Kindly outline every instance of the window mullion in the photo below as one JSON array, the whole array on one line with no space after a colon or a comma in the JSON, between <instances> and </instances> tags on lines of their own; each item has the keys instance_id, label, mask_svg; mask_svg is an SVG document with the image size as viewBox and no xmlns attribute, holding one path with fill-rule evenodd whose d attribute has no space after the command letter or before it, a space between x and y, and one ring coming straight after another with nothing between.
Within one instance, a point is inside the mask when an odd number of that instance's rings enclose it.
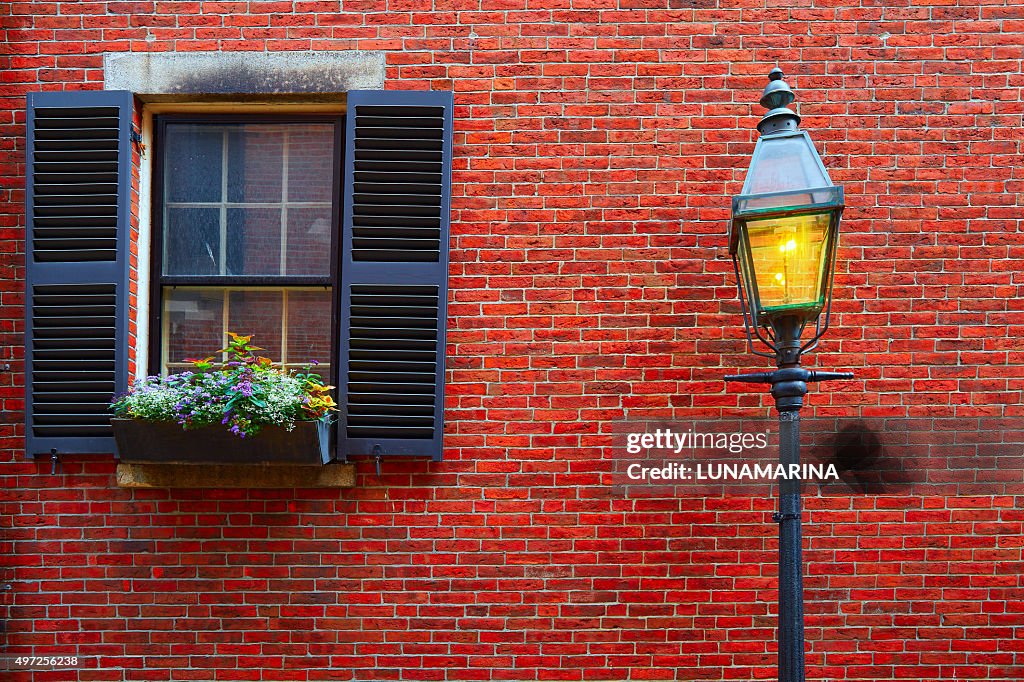
<instances>
[{"instance_id":1,"label":"window mullion","mask_svg":"<svg viewBox=\"0 0 1024 682\"><path fill-rule=\"evenodd\" d=\"M160 304L162 309L161 313L161 339L165 340L170 338L170 315L167 309L168 305L166 301L166 286L161 292L161 299ZM162 342L160 345L161 356L159 370L159 374L166 376L169 372L168 366L169 360L169 350L167 342Z\"/></svg>"},{"instance_id":2,"label":"window mullion","mask_svg":"<svg viewBox=\"0 0 1024 682\"><path fill-rule=\"evenodd\" d=\"M280 252L279 273L283 275L287 274L287 236L288 214L288 188L290 141L290 132L285 130L283 138L282 181L282 188Z\"/></svg>"},{"instance_id":3,"label":"window mullion","mask_svg":"<svg viewBox=\"0 0 1024 682\"><path fill-rule=\"evenodd\" d=\"M222 135L222 162L221 185L220 222L219 249L219 274L223 276L227 274L226 264L227 258L227 212L228 192L229 134L226 129Z\"/></svg>"},{"instance_id":4,"label":"window mullion","mask_svg":"<svg viewBox=\"0 0 1024 682\"><path fill-rule=\"evenodd\" d=\"M288 347L288 298L289 288L284 288L281 293L282 295L282 312L281 335L281 365L283 369L287 369Z\"/></svg>"},{"instance_id":5,"label":"window mullion","mask_svg":"<svg viewBox=\"0 0 1024 682\"><path fill-rule=\"evenodd\" d=\"M227 346L227 341L230 323L229 322L230 308L229 303L231 288L225 287L223 291L222 333L222 345ZM227 362L227 353L221 353L221 362Z\"/></svg>"}]
</instances>

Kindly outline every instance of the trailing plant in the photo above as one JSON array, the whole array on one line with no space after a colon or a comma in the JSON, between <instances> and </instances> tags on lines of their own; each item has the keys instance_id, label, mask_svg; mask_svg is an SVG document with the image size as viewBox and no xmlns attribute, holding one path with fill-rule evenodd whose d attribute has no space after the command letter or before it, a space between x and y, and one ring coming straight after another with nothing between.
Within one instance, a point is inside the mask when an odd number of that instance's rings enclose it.
<instances>
[{"instance_id":1,"label":"trailing plant","mask_svg":"<svg viewBox=\"0 0 1024 682\"><path fill-rule=\"evenodd\" d=\"M226 363L217 363L214 356L201 359L187 359L195 369L163 377L151 376L137 380L125 395L117 397L110 405L116 416L151 421L176 421L186 430L221 424L240 437L255 435L265 425L280 425L292 431L296 421L326 420L337 407L329 392L334 387L324 384L322 378L308 367L302 372L288 371L275 367L270 359L255 354L262 349L251 344L252 337L229 332L230 340L226 348L217 353L227 353Z\"/></svg>"}]
</instances>

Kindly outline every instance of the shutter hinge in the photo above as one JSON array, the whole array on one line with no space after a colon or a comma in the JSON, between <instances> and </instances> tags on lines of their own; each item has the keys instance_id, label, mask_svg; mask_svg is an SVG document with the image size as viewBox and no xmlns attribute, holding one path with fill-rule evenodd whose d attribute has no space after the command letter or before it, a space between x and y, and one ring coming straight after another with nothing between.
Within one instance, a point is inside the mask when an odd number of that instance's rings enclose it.
<instances>
[{"instance_id":1,"label":"shutter hinge","mask_svg":"<svg viewBox=\"0 0 1024 682\"><path fill-rule=\"evenodd\" d=\"M146 146L143 142L143 138L138 130L133 127L130 131L130 139L132 143L138 146L140 154L143 158L146 156Z\"/></svg>"},{"instance_id":2,"label":"shutter hinge","mask_svg":"<svg viewBox=\"0 0 1024 682\"><path fill-rule=\"evenodd\" d=\"M375 460L376 472L377 477L380 478L382 471L382 455L383 451L380 444L374 444L372 452Z\"/></svg>"}]
</instances>

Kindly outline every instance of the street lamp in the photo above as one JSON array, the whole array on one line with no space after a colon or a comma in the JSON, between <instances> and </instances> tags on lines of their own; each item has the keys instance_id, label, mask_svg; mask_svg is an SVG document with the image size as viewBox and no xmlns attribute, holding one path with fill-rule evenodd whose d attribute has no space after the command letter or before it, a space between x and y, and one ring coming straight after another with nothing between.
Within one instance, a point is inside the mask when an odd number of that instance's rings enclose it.
<instances>
[{"instance_id":1,"label":"street lamp","mask_svg":"<svg viewBox=\"0 0 1024 682\"><path fill-rule=\"evenodd\" d=\"M799 415L808 382L853 378L852 373L810 371L800 367L800 355L813 349L829 326L833 275L840 218L844 207L843 187L833 185L807 133L799 129L800 116L787 107L796 99L777 67L771 71L759 104L769 110L757 125L760 134L740 196L733 197L729 240L749 348L754 354L775 359L778 369L771 372L725 376L725 380L769 384L779 416L780 462L785 470L801 461ZM778 679L782 682L804 682L804 648L800 480L779 478L779 511L772 515L780 530L779 562ZM754 335L764 344L770 353L754 348ZM813 323L813 332L805 342L804 330Z\"/></svg>"}]
</instances>

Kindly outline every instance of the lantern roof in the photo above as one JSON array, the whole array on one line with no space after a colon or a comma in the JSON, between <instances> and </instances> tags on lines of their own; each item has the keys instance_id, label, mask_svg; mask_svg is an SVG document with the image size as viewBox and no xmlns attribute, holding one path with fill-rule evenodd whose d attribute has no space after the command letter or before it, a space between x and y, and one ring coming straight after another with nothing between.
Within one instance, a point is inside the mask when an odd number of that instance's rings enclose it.
<instances>
[{"instance_id":1,"label":"lantern roof","mask_svg":"<svg viewBox=\"0 0 1024 682\"><path fill-rule=\"evenodd\" d=\"M763 194L804 190L832 186L829 176L807 133L801 130L763 136L758 140L742 190L743 195Z\"/></svg>"}]
</instances>

